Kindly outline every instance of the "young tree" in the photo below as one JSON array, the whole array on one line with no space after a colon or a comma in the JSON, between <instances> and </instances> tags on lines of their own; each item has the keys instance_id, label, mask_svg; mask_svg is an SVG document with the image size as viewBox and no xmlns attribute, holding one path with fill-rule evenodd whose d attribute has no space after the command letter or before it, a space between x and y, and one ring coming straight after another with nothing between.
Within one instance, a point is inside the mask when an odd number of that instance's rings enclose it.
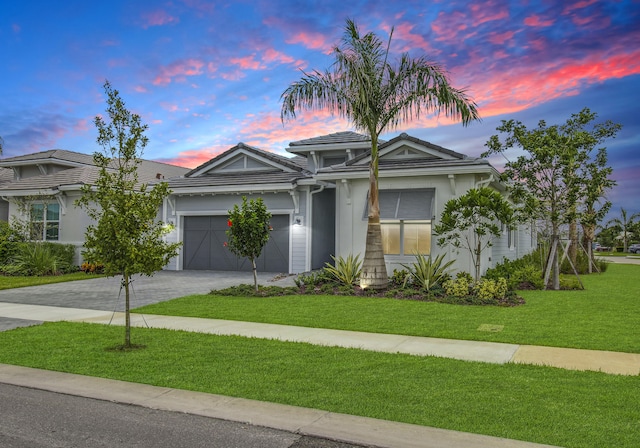
<instances>
[{"instance_id":1,"label":"young tree","mask_svg":"<svg viewBox=\"0 0 640 448\"><path fill-rule=\"evenodd\" d=\"M463 91L451 87L446 73L439 65L429 62L425 57L411 58L408 53L403 53L396 66L391 63L389 52L393 30L386 45L374 32L361 35L356 23L348 19L341 45L333 48L335 60L330 70L322 72L316 70L311 73L304 72L302 79L290 85L282 94L281 120L294 119L298 110L313 110L326 109L350 121L356 129L367 134L371 140L371 160L369 170L369 187L368 224L361 280L361 288L383 289L388 285L388 281L382 244L378 190L378 140L381 133L392 130L419 117L423 114L443 112L446 116L461 120L464 126L479 118L476 105Z\"/></svg>"},{"instance_id":2,"label":"young tree","mask_svg":"<svg viewBox=\"0 0 640 448\"><path fill-rule=\"evenodd\" d=\"M271 227L269 223L272 214L267 211L266 206L261 198L253 199L247 201L247 197L243 196L240 208L236 203L228 213L229 218L228 223L229 229L225 232L229 238L228 242L225 244L235 255L248 258L251 262L253 274L255 291L258 292L258 286L256 260L260 255L263 248L269 240Z\"/></svg>"},{"instance_id":3,"label":"young tree","mask_svg":"<svg viewBox=\"0 0 640 448\"><path fill-rule=\"evenodd\" d=\"M536 202L536 207L527 207L533 212L531 218L549 221L551 230L551 250L547 259L546 273L552 272L552 289L559 289L559 247L561 226L575 223L578 218L578 210L586 180L580 174L580 167L589 163L593 149L604 140L615 135L621 127L609 121L587 128L597 115L586 108L577 114L572 114L564 125L547 126L545 121L541 120L536 129L528 130L521 122L512 120L504 121L496 130L508 134L503 143L496 134L485 145L490 149L481 156L484 157L504 152L515 147L520 148L526 153L506 163L502 178L507 182L514 201L526 200Z\"/></svg>"},{"instance_id":4,"label":"young tree","mask_svg":"<svg viewBox=\"0 0 640 448\"><path fill-rule=\"evenodd\" d=\"M171 258L177 255L179 243L168 243L163 238L170 229L157 219L159 209L164 199L170 192L166 183L160 182L149 188L147 184L139 183L137 170L148 139L144 134L148 126L142 124L139 116L128 111L118 93L107 80L104 85L107 101L108 122L98 115L94 121L99 133L97 141L104 151L94 153L94 163L100 170L95 186L85 185L82 190L83 195L77 202L95 222L87 227L85 245L88 257L103 264L105 272L109 276L122 275L122 283L125 293L125 348L131 348L130 327L130 288L132 277L137 274L151 275L166 265Z\"/></svg>"},{"instance_id":5,"label":"young tree","mask_svg":"<svg viewBox=\"0 0 640 448\"><path fill-rule=\"evenodd\" d=\"M600 148L593 160L582 167L581 176L583 188L581 209L579 211L579 218L583 231L583 246L586 250L590 261L588 265L588 272L592 274L593 262L593 243L595 239L596 230L599 224L604 218L608 212L611 206L611 202L605 199L605 193L617 183L609 177L612 173L612 168L608 166L606 148Z\"/></svg>"},{"instance_id":6,"label":"young tree","mask_svg":"<svg viewBox=\"0 0 640 448\"><path fill-rule=\"evenodd\" d=\"M492 239L501 235L501 223L511 228L514 218L514 210L504 197L496 191L487 187L470 189L465 195L449 200L446 204L440 219L440 223L434 227L434 233L440 236L438 243L442 245L450 244L457 248L467 249L472 257L475 269L475 281L479 280L481 273L481 257L484 250L492 245Z\"/></svg>"},{"instance_id":7,"label":"young tree","mask_svg":"<svg viewBox=\"0 0 640 448\"><path fill-rule=\"evenodd\" d=\"M609 220L606 224L607 228L612 225L618 227L619 231L619 235L623 242L623 251L627 253L628 247L628 242L631 236L631 228L633 227L635 219L640 217L640 212L629 215L627 211L622 207L620 216Z\"/></svg>"}]
</instances>

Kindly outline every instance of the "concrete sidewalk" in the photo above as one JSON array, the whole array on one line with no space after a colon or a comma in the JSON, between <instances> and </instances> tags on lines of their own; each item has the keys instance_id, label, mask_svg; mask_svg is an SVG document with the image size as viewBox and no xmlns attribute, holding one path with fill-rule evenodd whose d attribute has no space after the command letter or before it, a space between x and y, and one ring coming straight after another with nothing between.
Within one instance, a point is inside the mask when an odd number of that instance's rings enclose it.
<instances>
[{"instance_id":1,"label":"concrete sidewalk","mask_svg":"<svg viewBox=\"0 0 640 448\"><path fill-rule=\"evenodd\" d=\"M592 370L611 374L640 375L640 354L499 343L445 339L315 328L248 322L156 315L146 315L131 313L131 326L181 330L220 335L232 335L351 348L390 353L400 353L421 356L435 356L462 360L503 364L511 362L516 363L540 365L575 370ZM39 321L71 321L118 325L124 325L124 313L95 310L9 303L0 303L0 316L15 319L29 319Z\"/></svg>"}]
</instances>

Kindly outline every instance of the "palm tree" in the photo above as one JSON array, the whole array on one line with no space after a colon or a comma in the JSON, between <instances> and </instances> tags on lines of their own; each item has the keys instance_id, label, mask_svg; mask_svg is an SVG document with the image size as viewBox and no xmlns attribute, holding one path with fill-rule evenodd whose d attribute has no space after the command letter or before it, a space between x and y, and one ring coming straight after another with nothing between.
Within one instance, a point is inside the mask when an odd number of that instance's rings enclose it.
<instances>
[{"instance_id":1,"label":"palm tree","mask_svg":"<svg viewBox=\"0 0 640 448\"><path fill-rule=\"evenodd\" d=\"M640 217L640 212L635 213L627 217L627 211L623 208L621 208L621 213L620 218L616 218L610 219L606 224L606 228L613 224L617 226L621 229L621 234L623 241L623 251L627 253L628 247L628 240L631 235L630 230L634 223L633 224L634 219Z\"/></svg>"},{"instance_id":2,"label":"palm tree","mask_svg":"<svg viewBox=\"0 0 640 448\"><path fill-rule=\"evenodd\" d=\"M378 138L381 133L395 129L421 115L429 113L443 113L448 117L461 120L464 125L480 118L475 104L463 91L452 87L443 68L428 61L425 57L411 58L408 53L403 53L395 66L388 61L393 28L386 45L378 36L371 32L362 36L353 20L347 19L341 45L333 48L335 60L330 69L323 72L315 70L311 73L303 72L303 77L289 86L282 94L281 120L294 119L298 110L328 110L349 121L358 130L367 134L371 141L371 158L369 170L369 197L367 238L361 278L361 287L380 289L387 287L388 281L382 246L379 212L378 185Z\"/></svg>"}]
</instances>

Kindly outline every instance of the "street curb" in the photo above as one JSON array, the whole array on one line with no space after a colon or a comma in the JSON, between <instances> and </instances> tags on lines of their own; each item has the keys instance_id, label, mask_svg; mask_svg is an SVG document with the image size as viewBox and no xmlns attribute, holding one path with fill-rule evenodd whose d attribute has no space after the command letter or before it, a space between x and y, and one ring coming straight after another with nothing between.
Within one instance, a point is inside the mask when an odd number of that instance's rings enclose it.
<instances>
[{"instance_id":1,"label":"street curb","mask_svg":"<svg viewBox=\"0 0 640 448\"><path fill-rule=\"evenodd\" d=\"M276 429L303 435L381 448L539 448L552 446L489 436L356 416L306 408L169 388L18 366L0 364L0 383L113 402L140 406L165 411L180 412Z\"/></svg>"}]
</instances>

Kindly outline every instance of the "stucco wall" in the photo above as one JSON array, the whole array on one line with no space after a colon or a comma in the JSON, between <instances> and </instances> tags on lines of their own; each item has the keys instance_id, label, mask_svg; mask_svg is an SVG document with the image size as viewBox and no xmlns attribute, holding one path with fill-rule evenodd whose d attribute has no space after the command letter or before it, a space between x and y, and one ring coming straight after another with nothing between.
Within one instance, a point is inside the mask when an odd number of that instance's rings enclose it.
<instances>
[{"instance_id":1,"label":"stucco wall","mask_svg":"<svg viewBox=\"0 0 640 448\"><path fill-rule=\"evenodd\" d=\"M336 182L337 186L336 204L337 208L336 221L336 254L345 257L352 253L364 256L367 221L364 214L368 190L368 179L355 179L349 181L349 188L342 182ZM448 175L387 178L383 177L379 179L379 190L390 189L404 189L435 188L432 226L436 225L447 201L463 194L470 189L476 187L476 176L472 174L455 175L453 188ZM454 259L453 270L473 273L475 270L470 253L465 249L456 249L450 246L440 247L437 241L437 236L432 233L431 253L434 257L444 253L446 261ZM529 250L529 246L525 247L524 242L527 238L520 235L523 240L521 251L509 251L506 247L506 234L505 241L498 241L495 250L489 248L483 252L482 261L482 272L493 265L493 261L497 255L512 257ZM388 274L392 273L394 269L402 269L402 264L412 264L416 258L412 256L386 256L385 258Z\"/></svg>"}]
</instances>

